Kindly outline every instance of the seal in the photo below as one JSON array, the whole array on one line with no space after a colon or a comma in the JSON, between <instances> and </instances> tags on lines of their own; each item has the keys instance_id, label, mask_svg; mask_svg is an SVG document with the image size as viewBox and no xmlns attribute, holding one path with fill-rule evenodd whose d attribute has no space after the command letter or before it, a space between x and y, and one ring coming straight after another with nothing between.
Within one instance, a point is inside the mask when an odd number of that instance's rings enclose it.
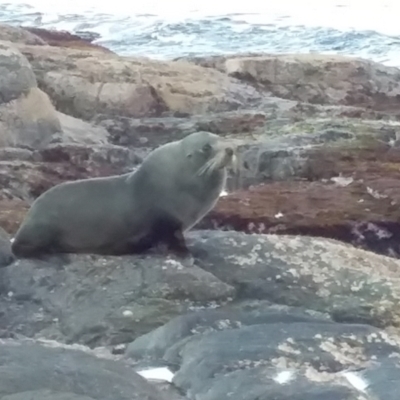
<instances>
[{"instance_id":1,"label":"seal","mask_svg":"<svg viewBox=\"0 0 400 400\"><path fill-rule=\"evenodd\" d=\"M161 244L166 245L169 250L180 255L189 255L183 233L191 228L207 214L215 205L225 185L227 174L227 167L234 165L236 154L235 148L231 142L212 133L203 131L190 134L182 139L165 144L152 151L144 160L137 170L127 174L65 182L57 185L40 195L33 203L12 242L12 251L18 258L35 258L45 254L68 253L78 253L112 255L119 255L139 253Z\"/></svg>"}]
</instances>

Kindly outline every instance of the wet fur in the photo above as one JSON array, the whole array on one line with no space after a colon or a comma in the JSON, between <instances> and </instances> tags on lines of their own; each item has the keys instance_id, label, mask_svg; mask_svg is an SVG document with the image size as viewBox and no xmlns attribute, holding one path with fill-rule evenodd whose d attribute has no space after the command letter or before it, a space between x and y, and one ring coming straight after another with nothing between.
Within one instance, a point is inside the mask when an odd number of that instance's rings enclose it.
<instances>
[{"instance_id":1,"label":"wet fur","mask_svg":"<svg viewBox=\"0 0 400 400\"><path fill-rule=\"evenodd\" d=\"M120 255L142 252L162 242L171 250L180 254L188 253L182 233L194 225L209 211L213 208L224 186L226 178L226 167L232 160L224 150L229 146L222 138L206 132L198 132L178 141L169 143L152 151L135 172L117 176L79 180L60 184L43 193L33 204L16 235L12 244L13 253L18 257L36 257L44 253L86 253L110 255Z\"/></svg>"}]
</instances>

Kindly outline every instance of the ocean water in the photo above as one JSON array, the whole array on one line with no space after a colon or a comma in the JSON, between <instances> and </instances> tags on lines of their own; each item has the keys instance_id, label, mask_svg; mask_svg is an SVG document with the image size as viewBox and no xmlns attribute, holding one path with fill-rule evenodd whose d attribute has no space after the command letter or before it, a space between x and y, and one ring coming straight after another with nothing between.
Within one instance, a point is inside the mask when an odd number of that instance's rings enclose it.
<instances>
[{"instance_id":1,"label":"ocean water","mask_svg":"<svg viewBox=\"0 0 400 400\"><path fill-rule=\"evenodd\" d=\"M149 0L140 2L123 0L81 0L77 1L43 0L3 0L0 4L0 21L18 25L60 29L75 33L90 33L97 37L96 42L102 44L123 55L143 55L160 59L165 59L193 55L231 54L241 52L267 52L274 53L305 52L338 53L357 56L381 62L387 65L400 66L400 0L246 0L239 2L228 2L213 0Z\"/></svg>"}]
</instances>

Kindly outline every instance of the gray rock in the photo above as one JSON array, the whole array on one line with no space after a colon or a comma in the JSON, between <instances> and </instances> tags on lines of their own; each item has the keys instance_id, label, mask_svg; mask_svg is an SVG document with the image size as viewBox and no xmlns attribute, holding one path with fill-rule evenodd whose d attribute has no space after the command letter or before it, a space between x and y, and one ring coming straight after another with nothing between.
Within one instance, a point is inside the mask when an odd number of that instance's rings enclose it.
<instances>
[{"instance_id":1,"label":"gray rock","mask_svg":"<svg viewBox=\"0 0 400 400\"><path fill-rule=\"evenodd\" d=\"M362 370L361 376L367 383L369 393L377 399L386 399L390 389L395 393L400 389L400 369L389 359L400 355L400 341L392 339L385 332L367 325L337 323L293 309L281 310L273 307L269 309L235 314L221 310L208 310L179 317L154 331L137 339L129 345L126 356L137 361L149 357L153 364L168 363L176 372L172 382L189 397L201 400L219 400L228 394L232 400L283 399L364 399L359 388L352 386L345 373L357 374L354 370ZM286 372L289 380L281 382Z\"/></svg>"},{"instance_id":2,"label":"gray rock","mask_svg":"<svg viewBox=\"0 0 400 400\"><path fill-rule=\"evenodd\" d=\"M49 399L66 400L134 400L168 400L165 396L139 375L130 367L121 362L97 357L80 350L53 347L30 341L1 340L0 345L0 399L15 400Z\"/></svg>"},{"instance_id":3,"label":"gray rock","mask_svg":"<svg viewBox=\"0 0 400 400\"><path fill-rule=\"evenodd\" d=\"M194 256L194 265L172 258L154 254L124 257L106 257L83 255L50 258L46 261L19 260L3 270L2 278L3 297L0 301L0 326L5 327L4 336L19 334L31 337L38 335L69 343L79 343L91 346L114 345L131 342L136 338L168 322L172 318L194 309L215 307L231 303L240 304L249 301L295 306L328 314L335 321L349 323L367 323L379 327L391 326L399 317L399 294L395 284L400 261L365 251L328 239L266 235L248 235L236 232L191 231L186 238Z\"/></svg>"},{"instance_id":4,"label":"gray rock","mask_svg":"<svg viewBox=\"0 0 400 400\"><path fill-rule=\"evenodd\" d=\"M235 294L235 289L221 281L213 275L196 266L185 265L173 258L167 259L161 256L125 257L102 257L81 255L68 257L69 262L62 258L55 258L48 261L19 260L9 267L2 277L3 283L4 302L0 302L0 327L7 327L4 336L11 336L17 333L31 337L38 334L68 343L81 343L92 346L125 343L167 322L170 318L188 310L194 305L206 306L226 301ZM6 294L12 293L11 298Z\"/></svg>"},{"instance_id":5,"label":"gray rock","mask_svg":"<svg viewBox=\"0 0 400 400\"><path fill-rule=\"evenodd\" d=\"M200 310L174 318L164 325L138 338L128 346L125 354L129 357L139 359L150 359L160 362L170 348L174 347L176 343L180 342L193 335L201 334L205 334L211 331L217 332L229 329L237 329L243 327L268 323L309 322L321 322L332 323L332 320L326 317L323 320L323 315L318 315L295 308L279 307L272 306L262 307L262 303L257 303L256 307L252 308L246 307L246 311L238 310L235 306L229 305L213 310Z\"/></svg>"},{"instance_id":6,"label":"gray rock","mask_svg":"<svg viewBox=\"0 0 400 400\"><path fill-rule=\"evenodd\" d=\"M397 317L400 297L395 284L400 266L400 261L359 249L334 240L301 236L271 235L248 235L237 232L204 231L195 235L195 246L194 253L198 257L197 265L229 284L235 286L237 298L269 300L274 303L292 306L299 306L331 314L336 320L367 323L378 326L385 326ZM378 311L383 303L385 310L384 315Z\"/></svg>"}]
</instances>

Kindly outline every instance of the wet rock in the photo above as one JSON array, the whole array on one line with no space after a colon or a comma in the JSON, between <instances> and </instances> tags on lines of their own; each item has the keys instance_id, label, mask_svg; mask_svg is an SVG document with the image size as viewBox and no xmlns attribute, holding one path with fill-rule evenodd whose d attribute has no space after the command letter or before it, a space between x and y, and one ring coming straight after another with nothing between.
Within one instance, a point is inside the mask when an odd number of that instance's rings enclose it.
<instances>
[{"instance_id":1,"label":"wet rock","mask_svg":"<svg viewBox=\"0 0 400 400\"><path fill-rule=\"evenodd\" d=\"M188 244L194 255L194 264L171 257L166 258L157 254L123 257L105 257L78 255L51 258L47 261L19 260L2 270L3 293L0 312L1 326L7 327L4 335L16 334L31 337L42 336L68 343L79 343L91 346L124 344L168 322L172 318L193 309L206 308L247 301L262 301L313 310L330 315L335 322L366 323L379 327L396 326L399 316L399 292L395 283L399 276L400 261L363 251L331 240L302 237L251 235L235 232L193 232L188 233Z\"/></svg>"},{"instance_id":2,"label":"wet rock","mask_svg":"<svg viewBox=\"0 0 400 400\"><path fill-rule=\"evenodd\" d=\"M10 400L54 399L61 400L130 400L134 399L147 400L166 400L172 398L166 396L141 377L131 368L123 363L109 359L97 357L92 354L80 350L58 347L51 343L43 343L25 340L0 340L0 349L0 398Z\"/></svg>"},{"instance_id":3,"label":"wet rock","mask_svg":"<svg viewBox=\"0 0 400 400\"><path fill-rule=\"evenodd\" d=\"M400 338L390 336L385 332L367 325L357 324L339 324L316 315L312 316L297 309L282 309L271 307L265 310L253 309L241 314L222 310L207 310L181 316L152 332L137 339L129 345L126 356L139 361L146 359L156 363L166 363L174 367L175 375L172 382L190 398L216 400L229 393L229 398L242 400L275 398L284 399L350 399L385 398L390 389L396 392L400 387L398 380L400 369L390 358L400 356ZM366 381L365 387L354 385L354 376Z\"/></svg>"},{"instance_id":4,"label":"wet rock","mask_svg":"<svg viewBox=\"0 0 400 400\"><path fill-rule=\"evenodd\" d=\"M0 42L0 85L1 89L0 94L0 147L13 146L26 146L32 148L39 148L48 143L52 135L57 132L60 132L61 128L56 112L47 95L37 87L36 79L28 60L15 48L8 42Z\"/></svg>"},{"instance_id":5,"label":"wet rock","mask_svg":"<svg viewBox=\"0 0 400 400\"><path fill-rule=\"evenodd\" d=\"M72 34L66 31L51 30L33 27L23 27L24 30L33 34L43 40L45 44L52 46L67 48L74 48L83 50L98 51L110 54L116 54L108 49L100 45L92 43L92 40L86 37L85 38L80 35Z\"/></svg>"},{"instance_id":6,"label":"wet rock","mask_svg":"<svg viewBox=\"0 0 400 400\"><path fill-rule=\"evenodd\" d=\"M0 23L0 41L9 41L15 43L21 43L29 45L44 45L47 43L38 36L33 33L31 33L27 30L23 28Z\"/></svg>"},{"instance_id":7,"label":"wet rock","mask_svg":"<svg viewBox=\"0 0 400 400\"><path fill-rule=\"evenodd\" d=\"M345 105L363 107L398 115L398 108L400 100L400 72L398 68L392 67L387 67L375 62L358 58L347 57L340 55L307 54L273 55L268 54L248 55L239 55L230 56L201 57L188 59L196 64L221 71L245 81L252 82L256 87L260 85L278 97L316 104L341 104Z\"/></svg>"}]
</instances>

